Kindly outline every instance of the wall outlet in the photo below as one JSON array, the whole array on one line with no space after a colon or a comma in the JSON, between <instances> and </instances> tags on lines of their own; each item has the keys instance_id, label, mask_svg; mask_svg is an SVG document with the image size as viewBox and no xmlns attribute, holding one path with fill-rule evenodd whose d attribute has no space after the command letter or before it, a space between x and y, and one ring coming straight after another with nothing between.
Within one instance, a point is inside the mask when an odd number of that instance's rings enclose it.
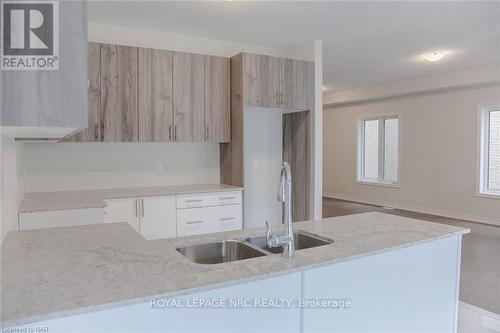
<instances>
[{"instance_id":1,"label":"wall outlet","mask_svg":"<svg viewBox=\"0 0 500 333\"><path fill-rule=\"evenodd\" d=\"M257 169L258 167L258 161L257 160L253 160L252 163L252 167L253 169Z\"/></svg>"},{"instance_id":2,"label":"wall outlet","mask_svg":"<svg viewBox=\"0 0 500 333\"><path fill-rule=\"evenodd\" d=\"M157 162L156 165L156 172L158 173L162 173L163 171L163 164L159 162Z\"/></svg>"}]
</instances>

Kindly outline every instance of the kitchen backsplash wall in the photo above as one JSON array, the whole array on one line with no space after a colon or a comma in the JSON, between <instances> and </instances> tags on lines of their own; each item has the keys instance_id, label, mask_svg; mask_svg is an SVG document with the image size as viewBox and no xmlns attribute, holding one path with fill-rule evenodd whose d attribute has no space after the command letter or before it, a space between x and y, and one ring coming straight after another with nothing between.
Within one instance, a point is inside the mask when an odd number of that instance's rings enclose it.
<instances>
[{"instance_id":1,"label":"kitchen backsplash wall","mask_svg":"<svg viewBox=\"0 0 500 333\"><path fill-rule=\"evenodd\" d=\"M25 144L24 151L26 192L35 192L143 186L152 186L207 183L219 183L219 145L214 143L66 143L56 144L32 143Z\"/></svg>"}]
</instances>

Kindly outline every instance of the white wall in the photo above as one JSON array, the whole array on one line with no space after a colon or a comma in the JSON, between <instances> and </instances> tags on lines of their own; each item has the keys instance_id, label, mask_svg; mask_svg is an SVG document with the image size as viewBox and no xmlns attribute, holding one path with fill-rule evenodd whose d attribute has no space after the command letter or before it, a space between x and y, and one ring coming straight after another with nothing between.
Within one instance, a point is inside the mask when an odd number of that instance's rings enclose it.
<instances>
[{"instance_id":1,"label":"white wall","mask_svg":"<svg viewBox=\"0 0 500 333\"><path fill-rule=\"evenodd\" d=\"M271 224L281 225L282 205L277 200L277 191L279 183L280 168L282 161L282 114L281 110L252 108L245 108L244 113L244 185L245 189L244 196L244 228L264 227L266 220Z\"/></svg>"},{"instance_id":2,"label":"white wall","mask_svg":"<svg viewBox=\"0 0 500 333\"><path fill-rule=\"evenodd\" d=\"M55 144L34 143L25 145L26 192L107 188L120 187L174 185L182 184L219 183L219 145L214 143L87 143L71 143ZM156 172L157 163L161 164L163 172Z\"/></svg>"},{"instance_id":3,"label":"white wall","mask_svg":"<svg viewBox=\"0 0 500 333\"><path fill-rule=\"evenodd\" d=\"M18 207L24 195L23 160L22 161L23 151L23 145L15 142L11 139L1 138L1 153L2 157L1 164L1 220L0 227L1 231L0 236L0 243L4 239L7 233L11 231L17 230L18 225L17 220Z\"/></svg>"},{"instance_id":4,"label":"white wall","mask_svg":"<svg viewBox=\"0 0 500 333\"><path fill-rule=\"evenodd\" d=\"M315 195L311 199L311 206L313 209L313 218L316 219L322 218L322 201L323 191L322 187L323 181L323 97L322 93L323 79L323 45L321 40L314 40L314 52L315 80L315 97L312 129L313 145L311 163L312 163L311 168L313 176L313 181L311 182L312 192Z\"/></svg>"},{"instance_id":5,"label":"white wall","mask_svg":"<svg viewBox=\"0 0 500 333\"><path fill-rule=\"evenodd\" d=\"M335 106L324 110L324 194L344 199L377 204L471 220L500 224L500 199L480 197L476 195L477 190L478 138L478 104L500 103L500 84L460 89L376 101ZM357 118L362 116L395 113L400 113L401 151L401 165L400 188L392 188L368 185L356 184L356 172Z\"/></svg>"}]
</instances>

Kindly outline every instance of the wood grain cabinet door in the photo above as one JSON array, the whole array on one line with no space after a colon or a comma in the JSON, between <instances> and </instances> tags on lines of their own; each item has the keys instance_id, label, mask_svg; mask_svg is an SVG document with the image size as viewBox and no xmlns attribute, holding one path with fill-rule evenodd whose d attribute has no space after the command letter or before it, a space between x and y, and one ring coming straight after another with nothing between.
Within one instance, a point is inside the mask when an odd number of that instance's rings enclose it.
<instances>
[{"instance_id":1,"label":"wood grain cabinet door","mask_svg":"<svg viewBox=\"0 0 500 333\"><path fill-rule=\"evenodd\" d=\"M245 105L257 107L279 108L280 104L279 98L280 90L279 82L281 67L280 69L281 58L262 55L248 54L244 54L244 83Z\"/></svg>"},{"instance_id":2,"label":"wood grain cabinet door","mask_svg":"<svg viewBox=\"0 0 500 333\"><path fill-rule=\"evenodd\" d=\"M311 112L306 111L283 114L283 161L287 161L291 165L292 179L292 218L293 222L306 220L310 218L310 162L311 158L310 145L311 136L310 123Z\"/></svg>"},{"instance_id":3,"label":"wood grain cabinet door","mask_svg":"<svg viewBox=\"0 0 500 333\"><path fill-rule=\"evenodd\" d=\"M307 103L308 98L307 94L308 90L308 62L289 59L282 59L281 66L281 84L280 103L280 107L284 109L295 110L308 110Z\"/></svg>"},{"instance_id":4,"label":"wood grain cabinet door","mask_svg":"<svg viewBox=\"0 0 500 333\"><path fill-rule=\"evenodd\" d=\"M229 58L210 56L205 56L205 121L206 129L205 140L209 142L230 142L230 65Z\"/></svg>"},{"instance_id":5,"label":"wood grain cabinet door","mask_svg":"<svg viewBox=\"0 0 500 333\"><path fill-rule=\"evenodd\" d=\"M134 47L123 46L107 44L101 44L101 116L103 123L101 135L102 141L111 142L133 142L138 140L137 79L138 57L138 49Z\"/></svg>"},{"instance_id":6,"label":"wood grain cabinet door","mask_svg":"<svg viewBox=\"0 0 500 333\"><path fill-rule=\"evenodd\" d=\"M139 142L164 142L171 141L172 137L172 110L173 106L172 99L172 52L161 50L141 48L139 50L138 95Z\"/></svg>"},{"instance_id":7,"label":"wood grain cabinet door","mask_svg":"<svg viewBox=\"0 0 500 333\"><path fill-rule=\"evenodd\" d=\"M203 142L205 137L204 100L204 55L175 52L173 54L173 108L174 112L173 116L174 124L174 141L181 142Z\"/></svg>"},{"instance_id":8,"label":"wood grain cabinet door","mask_svg":"<svg viewBox=\"0 0 500 333\"><path fill-rule=\"evenodd\" d=\"M84 129L76 134L66 138L65 141L70 142L97 142L101 140L100 131L101 118L100 117L100 44L89 42L87 51L88 55L87 59L88 63L88 125L86 129Z\"/></svg>"},{"instance_id":9,"label":"wood grain cabinet door","mask_svg":"<svg viewBox=\"0 0 500 333\"><path fill-rule=\"evenodd\" d=\"M307 67L306 98L306 110L312 110L314 109L315 101L315 66L313 62L307 62Z\"/></svg>"}]
</instances>

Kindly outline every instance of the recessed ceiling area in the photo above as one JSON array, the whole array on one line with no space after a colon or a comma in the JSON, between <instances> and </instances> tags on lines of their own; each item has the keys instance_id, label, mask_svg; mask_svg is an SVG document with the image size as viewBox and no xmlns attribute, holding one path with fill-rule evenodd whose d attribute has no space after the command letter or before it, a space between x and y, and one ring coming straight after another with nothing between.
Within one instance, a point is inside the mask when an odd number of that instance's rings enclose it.
<instances>
[{"instance_id":1,"label":"recessed ceiling area","mask_svg":"<svg viewBox=\"0 0 500 333\"><path fill-rule=\"evenodd\" d=\"M137 1L90 1L89 6L89 21L103 24L162 31L181 34L284 49L304 44L316 38L323 40L323 65L324 85L327 91L336 91L395 81L478 66L500 61L500 1L484 2L477 1L465 2L440 1L436 2L271 2L209 1L197 2ZM444 51L448 55L442 60L434 63L426 61L422 55L437 50Z\"/></svg>"}]
</instances>

